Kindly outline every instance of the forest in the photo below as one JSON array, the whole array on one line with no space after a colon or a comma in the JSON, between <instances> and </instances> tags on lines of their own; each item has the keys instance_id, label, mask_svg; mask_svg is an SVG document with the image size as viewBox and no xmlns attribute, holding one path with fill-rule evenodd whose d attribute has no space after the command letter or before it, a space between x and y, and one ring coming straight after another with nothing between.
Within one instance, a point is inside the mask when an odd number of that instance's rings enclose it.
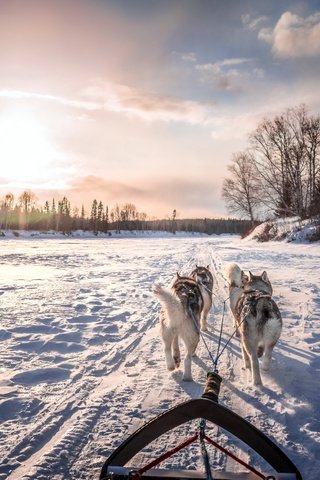
<instances>
[{"instance_id":1,"label":"forest","mask_svg":"<svg viewBox=\"0 0 320 480\"><path fill-rule=\"evenodd\" d=\"M193 233L218 234L228 233L237 234L242 234L247 231L250 226L250 221L233 218L211 219L207 218L185 219L178 219L175 208L172 214L163 219L149 218L145 212L139 212L136 206L131 203L117 204L111 209L101 201L94 199L90 211L86 212L83 205L80 211L77 207L72 207L70 202L66 196L59 200L46 201L43 206L38 206L36 196L32 191L26 190L16 199L12 193L6 194L0 201L0 230L29 230L62 232L68 234L76 230L90 231L97 235L101 233L119 233L124 230L135 231L167 231L174 234L178 231L184 231Z\"/></svg>"}]
</instances>

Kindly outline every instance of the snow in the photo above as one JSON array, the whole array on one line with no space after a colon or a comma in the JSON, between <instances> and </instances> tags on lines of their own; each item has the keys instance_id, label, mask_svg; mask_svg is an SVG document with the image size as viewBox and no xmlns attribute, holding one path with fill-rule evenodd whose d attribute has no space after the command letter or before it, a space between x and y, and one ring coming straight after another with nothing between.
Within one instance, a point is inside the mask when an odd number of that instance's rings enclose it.
<instances>
[{"instance_id":1,"label":"snow","mask_svg":"<svg viewBox=\"0 0 320 480\"><path fill-rule=\"evenodd\" d=\"M280 218L266 221L257 226L245 239L250 240L266 241L273 240L301 243L307 243L314 240L315 235L319 240L319 221L313 221L309 219L302 220L298 217L290 217L286 218Z\"/></svg>"},{"instance_id":2,"label":"snow","mask_svg":"<svg viewBox=\"0 0 320 480\"><path fill-rule=\"evenodd\" d=\"M209 332L203 335L213 355L216 351L224 300L229 297L223 269L230 262L237 262L246 270L258 273L267 270L284 322L282 335L274 350L270 372L262 372L263 388L249 385L249 375L242 367L239 339L233 338L219 361L219 372L223 379L219 401L248 420L274 440L299 468L304 478L319 479L320 463L320 421L319 416L320 392L320 244L299 244L279 242L257 243L251 240L243 241L236 237L150 236L141 238L8 238L0 240L0 302L1 308L0 343L0 456L0 479L58 480L67 478L96 479L104 461L116 446L137 428L158 414L181 402L201 396L210 360L204 345L200 343L192 368L194 382L182 382L182 371L167 372L158 329L159 304L151 292L153 283L169 284L176 272L187 274L197 264L210 265L214 278L214 304L209 317ZM166 434L132 461L133 466L144 464L166 448L172 448L198 426L193 422ZM203 469L198 445L194 444L163 463L162 467ZM230 438L218 427L210 427L215 439L255 465L263 467L263 462L237 440ZM244 469L214 449L209 449L214 468L240 471ZM228 301L223 338L224 343L233 330Z\"/></svg>"}]
</instances>

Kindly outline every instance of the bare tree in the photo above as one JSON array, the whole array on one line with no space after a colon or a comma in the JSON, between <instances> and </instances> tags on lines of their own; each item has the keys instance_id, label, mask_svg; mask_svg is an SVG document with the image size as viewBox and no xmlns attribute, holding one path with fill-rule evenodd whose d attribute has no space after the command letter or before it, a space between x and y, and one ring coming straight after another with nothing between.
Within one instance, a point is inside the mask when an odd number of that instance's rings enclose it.
<instances>
[{"instance_id":1,"label":"bare tree","mask_svg":"<svg viewBox=\"0 0 320 480\"><path fill-rule=\"evenodd\" d=\"M250 217L252 225L257 218L257 212L260 202L258 192L259 190L253 156L248 152L243 152L234 155L232 161L231 165L228 166L228 170L231 177L224 179L222 190L222 198L226 201L227 207L230 212Z\"/></svg>"},{"instance_id":2,"label":"bare tree","mask_svg":"<svg viewBox=\"0 0 320 480\"><path fill-rule=\"evenodd\" d=\"M10 226L10 217L13 207L14 199L14 195L10 192L5 195L4 200L2 203L2 209L4 213L4 226L6 230L11 227Z\"/></svg>"},{"instance_id":3,"label":"bare tree","mask_svg":"<svg viewBox=\"0 0 320 480\"><path fill-rule=\"evenodd\" d=\"M310 207L316 194L320 167L320 118L309 116L305 105L290 109L271 120L263 120L250 137L251 147L255 153L255 165L265 196L265 204L280 216L295 215L302 217L307 216L310 212Z\"/></svg>"},{"instance_id":4,"label":"bare tree","mask_svg":"<svg viewBox=\"0 0 320 480\"><path fill-rule=\"evenodd\" d=\"M28 230L29 224L29 220L30 214L36 203L36 196L33 192L29 190L25 190L20 196L18 200L21 208L22 209L21 213L20 224L22 228L27 228Z\"/></svg>"}]
</instances>

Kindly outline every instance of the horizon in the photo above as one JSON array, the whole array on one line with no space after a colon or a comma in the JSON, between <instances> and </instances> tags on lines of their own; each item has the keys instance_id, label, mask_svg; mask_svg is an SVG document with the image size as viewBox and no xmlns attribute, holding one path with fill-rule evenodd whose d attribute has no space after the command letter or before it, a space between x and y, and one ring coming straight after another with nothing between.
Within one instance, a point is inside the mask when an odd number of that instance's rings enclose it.
<instances>
[{"instance_id":1,"label":"horizon","mask_svg":"<svg viewBox=\"0 0 320 480\"><path fill-rule=\"evenodd\" d=\"M72 205L90 207L94 198L111 208L116 204L133 203L150 217L165 218L176 210L180 218L231 218L221 197L222 182L233 154L248 148L248 136L263 119L304 103L312 114L320 112L318 89L320 69L320 6L316 0L271 2L259 0L229 1L227 7L217 0L164 0L151 2L146 0L72 0L66 2L51 0L16 0L5 2L0 0L0 156L1 160L0 199L10 192L17 196L25 190L32 190L40 202L66 196Z\"/></svg>"}]
</instances>

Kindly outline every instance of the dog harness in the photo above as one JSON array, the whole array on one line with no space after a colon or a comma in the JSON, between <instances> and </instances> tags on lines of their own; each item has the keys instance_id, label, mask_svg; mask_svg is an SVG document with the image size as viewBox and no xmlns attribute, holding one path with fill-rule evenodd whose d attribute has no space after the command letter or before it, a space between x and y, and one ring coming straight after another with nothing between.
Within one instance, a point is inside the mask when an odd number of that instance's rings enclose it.
<instances>
[{"instance_id":1,"label":"dog harness","mask_svg":"<svg viewBox=\"0 0 320 480\"><path fill-rule=\"evenodd\" d=\"M242 294L238 300L235 309L237 318L240 319L241 314L243 310L243 309L247 308L254 315L256 315L256 306L258 301L262 298L271 299L271 295L263 291L259 290L250 290L242 293Z\"/></svg>"}]
</instances>

